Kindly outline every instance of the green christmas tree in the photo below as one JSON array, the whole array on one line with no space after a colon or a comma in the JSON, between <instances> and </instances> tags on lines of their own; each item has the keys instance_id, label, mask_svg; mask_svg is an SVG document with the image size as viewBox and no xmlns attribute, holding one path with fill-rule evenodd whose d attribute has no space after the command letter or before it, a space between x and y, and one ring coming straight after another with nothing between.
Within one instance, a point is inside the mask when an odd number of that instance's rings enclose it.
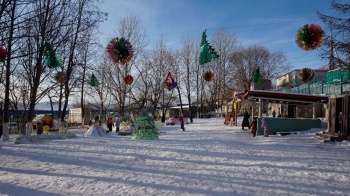
<instances>
[{"instance_id":1,"label":"green christmas tree","mask_svg":"<svg viewBox=\"0 0 350 196\"><path fill-rule=\"evenodd\" d=\"M252 77L251 80L253 82L261 83L262 81L262 73L261 75L260 70L258 67L254 72Z\"/></svg>"},{"instance_id":2,"label":"green christmas tree","mask_svg":"<svg viewBox=\"0 0 350 196\"><path fill-rule=\"evenodd\" d=\"M140 114L142 115L138 117L136 121L135 132L132 134L131 139L138 139L149 140L158 139L158 132L153 121L145 114Z\"/></svg>"},{"instance_id":3,"label":"green christmas tree","mask_svg":"<svg viewBox=\"0 0 350 196\"><path fill-rule=\"evenodd\" d=\"M215 59L219 57L219 56L208 42L206 38L207 38L206 34L206 30L205 30L202 35L201 45L200 52L199 61L200 65L202 65L204 64L212 61L212 59Z\"/></svg>"},{"instance_id":4,"label":"green christmas tree","mask_svg":"<svg viewBox=\"0 0 350 196\"><path fill-rule=\"evenodd\" d=\"M46 66L50 68L54 68L58 67L62 65L62 62L56 54L51 44L50 44L46 42L45 41L44 48L45 62Z\"/></svg>"},{"instance_id":5,"label":"green christmas tree","mask_svg":"<svg viewBox=\"0 0 350 196\"><path fill-rule=\"evenodd\" d=\"M98 87L99 86L99 82L97 78L96 78L94 74L92 74L90 81L90 85L94 87Z\"/></svg>"}]
</instances>

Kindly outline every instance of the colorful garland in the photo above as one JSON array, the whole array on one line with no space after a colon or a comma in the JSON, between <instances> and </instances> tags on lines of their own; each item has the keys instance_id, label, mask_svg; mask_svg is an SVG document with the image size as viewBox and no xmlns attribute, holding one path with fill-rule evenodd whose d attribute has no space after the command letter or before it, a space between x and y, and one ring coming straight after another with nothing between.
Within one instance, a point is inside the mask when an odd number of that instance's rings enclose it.
<instances>
[{"instance_id":1,"label":"colorful garland","mask_svg":"<svg viewBox=\"0 0 350 196\"><path fill-rule=\"evenodd\" d=\"M56 74L56 78L55 76L56 81L60 83L64 83L65 81L65 76L63 72L59 72Z\"/></svg>"},{"instance_id":2,"label":"colorful garland","mask_svg":"<svg viewBox=\"0 0 350 196\"><path fill-rule=\"evenodd\" d=\"M214 75L212 71L208 71L204 73L203 76L204 79L209 82L213 80Z\"/></svg>"},{"instance_id":3,"label":"colorful garland","mask_svg":"<svg viewBox=\"0 0 350 196\"><path fill-rule=\"evenodd\" d=\"M131 59L133 55L133 50L132 46L129 41L124 38L123 37L119 39L117 36L116 38L114 38L109 42L107 46L106 51L109 57L115 64L120 64L118 63L124 64L128 63Z\"/></svg>"},{"instance_id":4,"label":"colorful garland","mask_svg":"<svg viewBox=\"0 0 350 196\"><path fill-rule=\"evenodd\" d=\"M133 80L133 77L130 75L128 75L124 77L124 82L128 85L132 84Z\"/></svg>"},{"instance_id":5,"label":"colorful garland","mask_svg":"<svg viewBox=\"0 0 350 196\"><path fill-rule=\"evenodd\" d=\"M7 52L4 46L1 46L0 49L0 62L4 62L6 58Z\"/></svg>"},{"instance_id":6,"label":"colorful garland","mask_svg":"<svg viewBox=\"0 0 350 196\"><path fill-rule=\"evenodd\" d=\"M52 45L46 42L45 41L44 47L45 63L49 68L54 68L58 67L62 65L62 62L56 54L54 50L53 49Z\"/></svg>"},{"instance_id":7,"label":"colorful garland","mask_svg":"<svg viewBox=\"0 0 350 196\"><path fill-rule=\"evenodd\" d=\"M302 82L307 83L313 81L315 77L315 73L312 69L308 68L304 68L300 70L300 74L299 75L301 79Z\"/></svg>"},{"instance_id":8,"label":"colorful garland","mask_svg":"<svg viewBox=\"0 0 350 196\"><path fill-rule=\"evenodd\" d=\"M323 41L324 37L324 32L321 28L321 27L315 24L312 24L310 25L307 24L298 30L296 37L296 42L301 49L306 50L306 51L315 49L320 46L320 45Z\"/></svg>"}]
</instances>

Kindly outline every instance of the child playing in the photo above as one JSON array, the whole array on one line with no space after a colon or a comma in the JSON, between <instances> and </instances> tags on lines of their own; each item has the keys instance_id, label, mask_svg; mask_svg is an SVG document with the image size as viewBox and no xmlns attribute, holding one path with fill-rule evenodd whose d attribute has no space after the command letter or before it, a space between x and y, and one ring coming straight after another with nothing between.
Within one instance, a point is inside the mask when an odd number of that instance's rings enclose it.
<instances>
[{"instance_id":1,"label":"child playing","mask_svg":"<svg viewBox=\"0 0 350 196\"><path fill-rule=\"evenodd\" d=\"M265 119L266 118L262 118L262 123L261 128L265 129L264 130L264 137L268 137L267 131L268 125L267 127L267 123Z\"/></svg>"},{"instance_id":2,"label":"child playing","mask_svg":"<svg viewBox=\"0 0 350 196\"><path fill-rule=\"evenodd\" d=\"M251 126L251 132L253 135L254 138L256 136L257 122L257 117L254 117L252 122L251 123L250 128Z\"/></svg>"},{"instance_id":3,"label":"child playing","mask_svg":"<svg viewBox=\"0 0 350 196\"><path fill-rule=\"evenodd\" d=\"M234 121L233 116L230 116L230 125L233 126L234 125Z\"/></svg>"}]
</instances>

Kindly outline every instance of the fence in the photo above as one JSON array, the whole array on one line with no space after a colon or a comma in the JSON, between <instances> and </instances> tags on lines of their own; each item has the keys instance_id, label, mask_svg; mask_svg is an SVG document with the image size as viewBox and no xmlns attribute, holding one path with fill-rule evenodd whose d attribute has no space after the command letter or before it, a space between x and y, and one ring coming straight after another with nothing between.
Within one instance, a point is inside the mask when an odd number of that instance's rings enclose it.
<instances>
[{"instance_id":1,"label":"fence","mask_svg":"<svg viewBox=\"0 0 350 196\"><path fill-rule=\"evenodd\" d=\"M323 81L310 84L311 83L304 84L300 86L289 89L281 90L284 92L292 93L309 94L322 94L326 95L341 94L350 94L350 80L345 80L339 79L341 80L335 80L330 83L323 82Z\"/></svg>"}]
</instances>

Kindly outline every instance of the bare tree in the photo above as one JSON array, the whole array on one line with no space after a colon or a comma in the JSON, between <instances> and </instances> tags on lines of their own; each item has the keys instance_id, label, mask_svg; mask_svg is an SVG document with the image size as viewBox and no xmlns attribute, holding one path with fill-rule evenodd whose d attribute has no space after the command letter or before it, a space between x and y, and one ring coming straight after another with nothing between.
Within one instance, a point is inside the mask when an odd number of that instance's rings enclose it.
<instances>
[{"instance_id":1,"label":"bare tree","mask_svg":"<svg viewBox=\"0 0 350 196\"><path fill-rule=\"evenodd\" d=\"M215 96L213 99L216 103L217 112L219 112L219 108L222 109L222 105L227 98L227 92L231 91L233 87L232 80L232 72L231 65L229 62L229 58L232 53L237 50L237 40L234 34L230 34L227 30L221 29L215 34L212 42L213 46L220 56L213 65L214 69L215 75L213 82L213 88L214 86L213 92L214 92L213 96ZM221 110L221 114L223 111Z\"/></svg>"},{"instance_id":2,"label":"bare tree","mask_svg":"<svg viewBox=\"0 0 350 196\"><path fill-rule=\"evenodd\" d=\"M81 42L86 42L86 38L85 34L93 29L97 27L98 24L104 20L105 14L99 11L99 9L96 5L94 0L81 0L77 1L71 2L72 13L72 17L70 19L69 28L67 28L67 34L72 33L72 34L68 36L72 40L68 44L68 57L66 62L66 66L65 73L66 79L64 85L64 100L65 98L63 109L58 111L62 122L64 119L64 115L63 115L67 108L69 99L69 96L72 89L77 87L78 82L81 78L73 73L78 73L77 68L78 70L79 65L86 63L84 59L78 58L78 54L77 50L76 50Z\"/></svg>"},{"instance_id":3,"label":"bare tree","mask_svg":"<svg viewBox=\"0 0 350 196\"><path fill-rule=\"evenodd\" d=\"M127 98L131 99L131 92L133 85L128 85L124 83L124 77L127 75L131 75L131 71L135 64L136 60L146 45L147 43L144 30L140 24L140 19L134 16L129 16L121 19L118 23L118 27L119 37L122 37L128 40L132 45L134 51L133 53L133 57L127 64L123 65L114 65L110 64L109 81L111 85L110 92L113 98L117 103L118 108L117 109L120 115L124 115L125 107Z\"/></svg>"},{"instance_id":4,"label":"bare tree","mask_svg":"<svg viewBox=\"0 0 350 196\"><path fill-rule=\"evenodd\" d=\"M170 70L170 66L167 59L168 59L170 52L166 45L164 40L162 36L161 36L155 47L147 53L143 53L142 59L140 61L135 67L138 72L138 79L135 84L133 93L136 98L138 93L138 100L135 99L134 101L140 103L145 104L145 102L149 102L151 107L151 112L154 116L156 110L159 105L161 105L163 110L163 115L166 111L166 106L169 103L168 94L164 88L163 83L167 75ZM144 105L140 105L141 109Z\"/></svg>"},{"instance_id":5,"label":"bare tree","mask_svg":"<svg viewBox=\"0 0 350 196\"><path fill-rule=\"evenodd\" d=\"M99 121L106 121L106 113L111 103L111 93L106 89L111 89L111 86L109 82L109 77L111 77L107 74L110 73L110 67L108 62L107 64L107 58L106 60L105 58L104 63L99 64L99 65L94 72L94 73L99 82L99 86L91 86L87 87L90 89L86 92L91 98L89 104L92 105L99 110Z\"/></svg>"},{"instance_id":6,"label":"bare tree","mask_svg":"<svg viewBox=\"0 0 350 196\"><path fill-rule=\"evenodd\" d=\"M5 11L6 7L8 8L8 13L7 17L9 24L5 29L6 29L7 37L6 36L7 42L7 53L5 65L5 95L4 99L3 120L3 140L5 141L9 140L9 134L8 127L9 115L8 115L10 103L10 85L11 65L11 61L13 49L12 44L14 43L15 39L14 34L15 36L15 31L17 23L16 17L17 18L18 17L17 8L17 1L16 0L9 2L5 2L5 0L2 4L2 12L1 14ZM1 16L3 19L2 15Z\"/></svg>"},{"instance_id":7,"label":"bare tree","mask_svg":"<svg viewBox=\"0 0 350 196\"><path fill-rule=\"evenodd\" d=\"M192 97L196 97L193 93L196 88L195 81L197 81L199 72L195 72L192 70L196 70L199 64L198 60L199 48L199 41L192 37L192 38L188 35L182 37L182 47L180 51L180 64L183 68L184 72L182 77L185 91L189 106L190 121L192 124L193 120L192 115L194 111L192 111Z\"/></svg>"},{"instance_id":8,"label":"bare tree","mask_svg":"<svg viewBox=\"0 0 350 196\"><path fill-rule=\"evenodd\" d=\"M282 52L272 53L266 48L261 46L254 46L246 49L242 49L238 51L233 53L230 57L230 62L232 65L232 73L234 78L233 80L238 88L243 89L249 90L252 83L251 79L255 70L260 67L260 71L263 76L263 79L267 79L270 80L275 78L281 73L289 70L290 66L286 60L285 56Z\"/></svg>"},{"instance_id":9,"label":"bare tree","mask_svg":"<svg viewBox=\"0 0 350 196\"><path fill-rule=\"evenodd\" d=\"M331 32L331 34L326 36L323 43L323 47L321 49L321 56L323 60L329 60L330 63L329 68L331 70L335 68L334 60L338 61L337 62L337 67L346 67L350 69L349 57L350 49L350 23L349 25L350 4L347 2L345 3L333 1L330 1L330 5L333 10L337 12L336 16L332 16L323 14L317 11L317 14L321 21L327 25ZM333 56L333 50L339 55Z\"/></svg>"}]
</instances>

